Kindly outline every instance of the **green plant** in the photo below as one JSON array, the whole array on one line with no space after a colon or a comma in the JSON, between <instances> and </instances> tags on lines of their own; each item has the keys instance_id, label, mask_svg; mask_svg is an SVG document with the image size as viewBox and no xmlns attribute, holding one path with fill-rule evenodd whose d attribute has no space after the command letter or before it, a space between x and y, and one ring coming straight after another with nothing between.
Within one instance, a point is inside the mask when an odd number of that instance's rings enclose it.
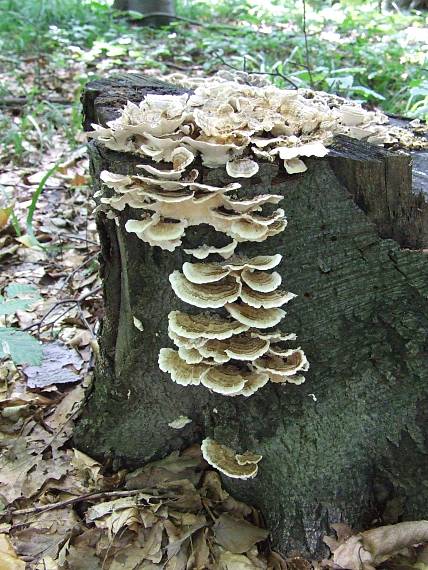
<instances>
[{"instance_id":1,"label":"green plant","mask_svg":"<svg viewBox=\"0 0 428 570\"><path fill-rule=\"evenodd\" d=\"M45 186L48 179L55 173L59 166L60 162L59 160L51 169L47 171L41 180L33 194L30 206L27 215L26 221L26 225L27 233L30 239L31 244L39 247L43 247L36 238L34 234L33 221L36 208L38 200Z\"/></svg>"},{"instance_id":2,"label":"green plant","mask_svg":"<svg viewBox=\"0 0 428 570\"><path fill-rule=\"evenodd\" d=\"M6 357L10 356L16 364L32 364L37 365L41 363L42 359L42 348L40 343L28 333L9 326L0 327L0 356ZM5 317L14 314L19 310L25 310L32 304L40 298L37 287L25 284L12 284L5 288L4 292L4 296L0 296L0 315Z\"/></svg>"}]
</instances>

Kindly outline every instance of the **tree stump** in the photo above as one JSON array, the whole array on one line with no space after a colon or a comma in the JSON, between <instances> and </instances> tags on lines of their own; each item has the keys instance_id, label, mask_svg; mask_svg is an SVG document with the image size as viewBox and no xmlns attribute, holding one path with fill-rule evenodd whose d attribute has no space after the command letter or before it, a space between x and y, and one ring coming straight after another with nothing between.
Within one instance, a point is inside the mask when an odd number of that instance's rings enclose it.
<instances>
[{"instance_id":1,"label":"tree stump","mask_svg":"<svg viewBox=\"0 0 428 570\"><path fill-rule=\"evenodd\" d=\"M227 490L263 511L275 549L315 556L325 555L322 539L330 524L342 521L359 530L378 521L386 523L428 517L428 488L422 484L427 466L428 440L428 365L427 350L428 306L428 263L424 252L399 248L426 246L427 227L424 197L412 194L410 157L341 137L324 159L309 159L307 173L290 176L273 163L261 163L259 173L250 180L241 179L243 196L272 192L285 196L281 204L290 223L285 231L261 243L239 243L239 253L252 256L280 252L284 258L278 269L288 289L299 296L288 307L283 329L294 331L312 366L303 385L268 384L251 397L226 398L199 386L180 387L158 368L158 350L173 345L167 335L168 312L185 307L172 290L167 276L192 258L183 251L207 241L222 246L221 237L209 226L188 227L183 246L170 252L151 247L123 229L130 213L122 211L118 225L101 213L96 217L101 241L101 267L104 286L105 312L99 340L100 350L93 389L75 434L76 446L93 456L113 459L113 466L136 467L209 436L239 451L249 449L264 454L257 478L245 481L223 478ZM179 89L136 76L93 82L87 86L83 100L87 130L91 122L111 121L127 100L138 102L148 93L180 93ZM123 174L134 173L142 158L111 151L94 141L89 146L94 190L101 190L100 172L104 169ZM203 182L220 185L231 182L223 168L202 170ZM178 431L167 425L182 414L193 421ZM143 331L135 327L134 316L143 324Z\"/></svg>"}]
</instances>

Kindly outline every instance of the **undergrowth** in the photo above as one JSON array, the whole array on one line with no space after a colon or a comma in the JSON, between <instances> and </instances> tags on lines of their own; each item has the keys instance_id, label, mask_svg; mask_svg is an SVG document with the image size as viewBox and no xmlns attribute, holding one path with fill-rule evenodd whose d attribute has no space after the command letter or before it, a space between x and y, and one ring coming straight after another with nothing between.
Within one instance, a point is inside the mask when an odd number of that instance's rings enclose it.
<instances>
[{"instance_id":1,"label":"undergrowth","mask_svg":"<svg viewBox=\"0 0 428 570\"><path fill-rule=\"evenodd\" d=\"M360 100L370 106L378 106L389 113L424 119L428 117L427 43L428 29L427 14L415 11L407 12L383 9L378 1L346 0L307 0L305 21L303 17L303 1L285 0L178 0L177 14L187 20L177 20L171 26L155 30L131 21L123 14L113 11L107 0L0 0L0 54L3 80L0 89L0 126L2 130L2 149L17 162L25 161L28 133L33 133L36 123L41 134L40 147L48 145L54 132L62 132L72 145L80 128L79 98L83 84L89 79L111 72L156 69L163 73L181 70L193 73L200 69L210 74L223 67L272 74L272 79L279 87L310 86ZM25 98L18 112L12 113L1 102L5 99L16 96ZM59 102L47 94L65 97L65 101Z\"/></svg>"}]
</instances>

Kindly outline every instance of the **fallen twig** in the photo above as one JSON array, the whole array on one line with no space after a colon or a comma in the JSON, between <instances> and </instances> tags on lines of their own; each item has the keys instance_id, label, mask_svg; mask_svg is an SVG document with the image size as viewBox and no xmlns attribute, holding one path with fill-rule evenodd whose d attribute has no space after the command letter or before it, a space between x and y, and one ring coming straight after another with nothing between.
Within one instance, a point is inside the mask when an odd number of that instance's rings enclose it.
<instances>
[{"instance_id":1,"label":"fallen twig","mask_svg":"<svg viewBox=\"0 0 428 570\"><path fill-rule=\"evenodd\" d=\"M66 304L76 305L80 305L83 301L99 292L101 290L101 286L99 286L79 298L75 299L66 299L57 301L40 320L21 330L28 331L37 328L40 333L41 326L51 326L65 314L71 307L66 311L52 321L44 325L44 323L48 317L58 306Z\"/></svg>"},{"instance_id":2,"label":"fallen twig","mask_svg":"<svg viewBox=\"0 0 428 570\"><path fill-rule=\"evenodd\" d=\"M242 70L237 68L226 62L222 56L218 52L216 55L225 66L235 71L248 73L250 75L265 75L275 77L279 77L288 83L293 86L294 89L298 89L298 85L290 79L279 72L278 71L274 72L251 71L251 72L244 71L245 69L245 57L244 60L244 69Z\"/></svg>"},{"instance_id":3,"label":"fallen twig","mask_svg":"<svg viewBox=\"0 0 428 570\"><path fill-rule=\"evenodd\" d=\"M154 490L150 489L133 489L135 490L117 491L113 491L95 492L82 495L47 505L32 507L24 509L10 509L0 513L0 517L11 516L19 516L31 514L38 514L76 504L85 501L94 501L114 497L122 497L133 496L146 493L152 495ZM176 497L167 495L163 496L155 496L157 495L151 497L162 500L165 499L175 499ZM149 501L148 499L143 499L148 505Z\"/></svg>"}]
</instances>

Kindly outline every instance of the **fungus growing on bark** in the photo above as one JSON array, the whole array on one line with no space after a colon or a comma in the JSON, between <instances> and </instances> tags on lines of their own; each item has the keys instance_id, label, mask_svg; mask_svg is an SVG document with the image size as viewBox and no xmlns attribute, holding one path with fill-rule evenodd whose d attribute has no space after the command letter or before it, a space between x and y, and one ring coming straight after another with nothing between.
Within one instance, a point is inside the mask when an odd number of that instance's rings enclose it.
<instances>
[{"instance_id":1,"label":"fungus growing on bark","mask_svg":"<svg viewBox=\"0 0 428 570\"><path fill-rule=\"evenodd\" d=\"M170 374L172 380L176 383L183 386L194 385L199 385L202 374L210 367L205 364L189 364L179 356L178 352L169 348L162 348L159 353L159 366L162 371Z\"/></svg>"},{"instance_id":2,"label":"fungus growing on bark","mask_svg":"<svg viewBox=\"0 0 428 570\"><path fill-rule=\"evenodd\" d=\"M241 278L244 283L253 290L261 292L266 293L273 291L281 284L282 279L279 273L275 272L271 273L267 273L262 271L257 271L248 269L244 269L241 274Z\"/></svg>"},{"instance_id":3,"label":"fungus growing on bark","mask_svg":"<svg viewBox=\"0 0 428 570\"><path fill-rule=\"evenodd\" d=\"M222 340L243 332L248 330L248 326L235 320L224 318L217 314L209 313L201 313L196 315L192 315L178 311L172 311L169 315L169 330L183 337L191 339L197 339L201 338Z\"/></svg>"},{"instance_id":4,"label":"fungus growing on bark","mask_svg":"<svg viewBox=\"0 0 428 570\"><path fill-rule=\"evenodd\" d=\"M307 167L303 161L298 158L293 158L288 160L284 160L284 166L288 174L293 174L302 173L306 171Z\"/></svg>"},{"instance_id":5,"label":"fungus growing on bark","mask_svg":"<svg viewBox=\"0 0 428 570\"><path fill-rule=\"evenodd\" d=\"M268 351L272 354L266 354L257 359L254 363L255 368L266 373L270 376L273 375L278 382L278 377L283 377L285 382L287 381L287 377L295 375L298 371L307 371L309 367L309 364L304 353L301 349L288 349L281 354L275 353L271 347Z\"/></svg>"},{"instance_id":6,"label":"fungus growing on bark","mask_svg":"<svg viewBox=\"0 0 428 570\"><path fill-rule=\"evenodd\" d=\"M176 270L171 274L169 279L172 287L176 295L182 300L194 306L202 308L218 308L222 307L227 303L237 300L241 291L241 285L234 277L228 276L219 281L200 284L195 284L189 281L181 272Z\"/></svg>"},{"instance_id":7,"label":"fungus growing on bark","mask_svg":"<svg viewBox=\"0 0 428 570\"><path fill-rule=\"evenodd\" d=\"M269 292L264 292L256 291L244 285L242 288L240 295L242 301L248 305L255 308L263 308L267 309L280 307L293 299L297 296L291 292L274 290Z\"/></svg>"},{"instance_id":8,"label":"fungus growing on bark","mask_svg":"<svg viewBox=\"0 0 428 570\"><path fill-rule=\"evenodd\" d=\"M139 220L128 220L125 225L125 229L130 233L135 233L141 239L153 246L157 245L165 250L172 251L181 244L181 238L184 234L185 229L187 225L185 221L177 222L165 222L156 214L153 216Z\"/></svg>"},{"instance_id":9,"label":"fungus growing on bark","mask_svg":"<svg viewBox=\"0 0 428 570\"><path fill-rule=\"evenodd\" d=\"M229 339L225 348L225 352L230 358L243 361L251 361L261 356L266 353L270 345L269 341L248 335L249 334L242 334L244 335L235 336Z\"/></svg>"},{"instance_id":10,"label":"fungus growing on bark","mask_svg":"<svg viewBox=\"0 0 428 570\"><path fill-rule=\"evenodd\" d=\"M258 163L248 158L243 158L241 159L236 159L232 161L228 161L226 164L226 171L229 176L233 178L250 178L256 174L259 170Z\"/></svg>"},{"instance_id":11,"label":"fungus growing on bark","mask_svg":"<svg viewBox=\"0 0 428 570\"><path fill-rule=\"evenodd\" d=\"M168 423L168 426L172 428L173 429L182 429L187 425L192 422L192 420L186 416L180 415L182 416L180 416L174 420Z\"/></svg>"},{"instance_id":12,"label":"fungus growing on bark","mask_svg":"<svg viewBox=\"0 0 428 570\"><path fill-rule=\"evenodd\" d=\"M256 371L249 370L242 373L242 374L246 381L244 386L240 393L235 395L241 395L245 397L250 397L255 393L261 388L265 386L269 380L269 375Z\"/></svg>"},{"instance_id":13,"label":"fungus growing on bark","mask_svg":"<svg viewBox=\"0 0 428 570\"><path fill-rule=\"evenodd\" d=\"M148 164L137 165L137 168L141 168L150 174L154 175L155 177L167 180L179 180L185 172L186 167L192 163L195 157L194 153L185 147L176 147L171 153L170 160L173 164L173 169L158 169Z\"/></svg>"},{"instance_id":14,"label":"fungus growing on bark","mask_svg":"<svg viewBox=\"0 0 428 570\"><path fill-rule=\"evenodd\" d=\"M227 193L240 187L239 183L231 183L221 188L201 183L167 179L114 175L108 172L103 172L102 177L108 187L114 189L117 195L107 198L101 197L101 206L107 206L122 211L127 205L143 212L142 220L134 220L134 224L125 225L126 231L134 231L139 238L149 243L170 251L182 244L180 239L162 241L147 237L153 232L146 228L148 212L152 212L152 219L158 221L162 219L181 224L183 230L180 237L184 236L185 227L209 223L216 230L229 236L235 242L252 241L250 240L262 241L282 231L286 224L284 211L280 208L271 214L264 216L256 212L265 203L278 203L282 197L278 195L266 195L249 200L234 200L227 197ZM162 171L155 169L158 174Z\"/></svg>"},{"instance_id":15,"label":"fungus growing on bark","mask_svg":"<svg viewBox=\"0 0 428 570\"><path fill-rule=\"evenodd\" d=\"M252 178L259 170L259 165L251 156L273 161L281 158L288 175L307 170L301 156L325 157L332 132L341 123L337 108L316 95L308 98L303 91L285 91L262 83L258 86L215 79L199 85L191 96L148 96L138 105L129 103L117 120L96 129L93 136L109 147L147 157L161 164L140 164L145 175L125 175L103 172L100 178L111 191L100 198L100 208L111 217L128 207L133 209L133 219L128 219L124 229L151 245L169 251L179 248L188 227L207 224L232 240L222 247L202 244L184 251L201 262L185 262L181 270L175 269L169 278L173 290L178 298L191 306L211 310L197 314L189 314L184 311L171 311L168 318L168 335L177 349L161 348L159 355L159 368L171 376L172 381L183 386L200 385L226 397L249 397L270 381L300 383L305 379L296 372L307 370L308 364L302 350L289 348L285 343L296 339L296 334L271 329L281 322L286 313L280 307L295 298L295 293L280 290L281 275L273 270L283 258L280 254L243 257L234 254L240 242L262 242L283 231L287 225L284 209L269 207L279 204L284 196L277 194L231 195L242 186L236 182L218 187L198 181L204 172L191 167L198 156L206 168L222 167L230 178ZM241 455L207 438L202 445L204 457L226 475L245 479L255 476L260 456L247 452ZM222 257L225 261L205 262L212 253Z\"/></svg>"},{"instance_id":16,"label":"fungus growing on bark","mask_svg":"<svg viewBox=\"0 0 428 570\"><path fill-rule=\"evenodd\" d=\"M183 360L188 364L199 364L203 359L203 357L196 347L189 347L179 346L178 354L182 360Z\"/></svg>"},{"instance_id":17,"label":"fungus growing on bark","mask_svg":"<svg viewBox=\"0 0 428 570\"><path fill-rule=\"evenodd\" d=\"M232 396L240 392L244 388L246 380L241 374L240 368L230 365L224 364L219 366L208 367L201 376L201 383L206 387L219 394Z\"/></svg>"},{"instance_id":18,"label":"fungus growing on bark","mask_svg":"<svg viewBox=\"0 0 428 570\"><path fill-rule=\"evenodd\" d=\"M234 253L238 243L236 240L232 240L230 243L225 246L221 247L211 246L204 244L193 249L184 249L184 252L198 259L205 259L211 254L217 254L226 259L230 258Z\"/></svg>"},{"instance_id":19,"label":"fungus growing on bark","mask_svg":"<svg viewBox=\"0 0 428 570\"><path fill-rule=\"evenodd\" d=\"M189 263L187 262L183 264L183 274L191 283L200 284L209 283L221 280L230 273L229 269L218 264L214 263Z\"/></svg>"},{"instance_id":20,"label":"fungus growing on bark","mask_svg":"<svg viewBox=\"0 0 428 570\"><path fill-rule=\"evenodd\" d=\"M262 308L256 309L247 305L234 303L225 304L225 308L233 318L249 327L253 327L261 329L269 328L277 325L286 314L283 310L278 308L266 309Z\"/></svg>"},{"instance_id":21,"label":"fungus growing on bark","mask_svg":"<svg viewBox=\"0 0 428 570\"><path fill-rule=\"evenodd\" d=\"M230 478L246 479L254 478L257 474L258 470L258 464L262 458L262 456L254 453L246 452L243 454L236 454L232 449L221 444L210 438L205 438L201 445L202 454L205 460L212 466ZM238 462L238 457L241 462Z\"/></svg>"}]
</instances>

